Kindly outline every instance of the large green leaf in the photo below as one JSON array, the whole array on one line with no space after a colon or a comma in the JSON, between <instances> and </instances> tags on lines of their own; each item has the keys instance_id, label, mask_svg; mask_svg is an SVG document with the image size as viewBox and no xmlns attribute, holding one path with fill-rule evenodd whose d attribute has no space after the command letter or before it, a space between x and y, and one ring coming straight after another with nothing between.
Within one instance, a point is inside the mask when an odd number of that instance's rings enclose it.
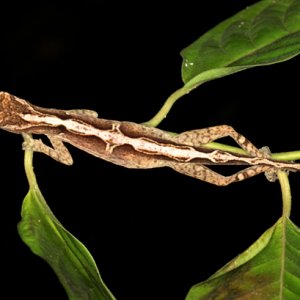
<instances>
[{"instance_id":1,"label":"large green leaf","mask_svg":"<svg viewBox=\"0 0 300 300\"><path fill-rule=\"evenodd\" d=\"M300 299L300 231L287 217L282 217L276 224L262 235L251 247L212 276L206 281L193 286L187 295L186 300L222 300L230 299L273 300L295 300Z\"/></svg>"},{"instance_id":2,"label":"large green leaf","mask_svg":"<svg viewBox=\"0 0 300 300\"><path fill-rule=\"evenodd\" d=\"M86 299L93 300L111 300L115 299L105 285L101 278L96 265L91 255L83 244L64 228L52 213L40 191L35 178L32 167L32 153L26 152L25 166L27 171L27 175L30 185L30 189L24 200L22 207L22 219L18 226L19 233L23 241L29 246L33 253L43 258L53 269L67 292L69 299L78 300L82 300Z\"/></svg>"},{"instance_id":3,"label":"large green leaf","mask_svg":"<svg viewBox=\"0 0 300 300\"><path fill-rule=\"evenodd\" d=\"M223 22L205 34L181 52L183 58L182 71L182 78L187 88L191 89L206 81L225 76L251 67L272 64L284 61L300 53L300 0L263 0L249 7Z\"/></svg>"}]
</instances>

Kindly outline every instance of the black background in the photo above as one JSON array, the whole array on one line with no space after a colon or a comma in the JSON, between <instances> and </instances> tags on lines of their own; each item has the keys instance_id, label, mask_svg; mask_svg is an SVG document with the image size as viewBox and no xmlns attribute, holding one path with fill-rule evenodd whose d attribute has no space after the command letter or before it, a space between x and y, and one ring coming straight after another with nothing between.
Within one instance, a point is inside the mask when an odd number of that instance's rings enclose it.
<instances>
[{"instance_id":1,"label":"black background","mask_svg":"<svg viewBox=\"0 0 300 300\"><path fill-rule=\"evenodd\" d=\"M281 216L281 198L279 185L267 182L263 175L224 188L211 185L179 174L169 169L131 170L110 164L69 146L75 162L72 167L67 167L39 154L34 155L35 171L42 191L51 208L63 225L86 245L96 260L104 281L118 299L164 299L183 300L191 285L204 280L231 259L243 251ZM13 3L1 9L0 90L7 91L40 106L65 109L86 108L96 110L102 118L142 122L151 118L171 93L182 86L180 75L181 62L180 51L213 26L256 1L186 1L164 7L153 2L144 1L139 4L106 2L86 0L78 3L45 1L38 3ZM259 147L268 145L273 152L296 150L300 147L298 113L299 79L298 74L300 56L284 63L249 70L205 84L178 102L160 128L176 132L228 123L245 135ZM23 167L22 137L1 131L1 223L2 280L1 289L3 294L8 293L10 299L17 298L20 292L24 299L68 299L52 271L41 259L33 255L21 241L15 228L19 221L22 200L28 189ZM299 203L300 193L298 173L290 175L293 197L292 221L300 225ZM231 173L226 167L224 173Z\"/></svg>"}]
</instances>

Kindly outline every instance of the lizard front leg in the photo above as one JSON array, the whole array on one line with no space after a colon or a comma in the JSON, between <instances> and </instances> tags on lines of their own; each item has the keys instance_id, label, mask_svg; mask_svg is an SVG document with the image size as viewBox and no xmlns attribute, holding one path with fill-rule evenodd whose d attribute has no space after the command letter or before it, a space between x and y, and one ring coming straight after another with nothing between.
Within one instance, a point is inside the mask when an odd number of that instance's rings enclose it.
<instances>
[{"instance_id":1,"label":"lizard front leg","mask_svg":"<svg viewBox=\"0 0 300 300\"><path fill-rule=\"evenodd\" d=\"M73 161L72 157L70 153L63 143L62 140L56 137L52 136L48 135L50 136L47 136L50 141L53 148L50 147L44 144L42 140L36 140L32 138L28 138L23 142L22 147L23 150L30 150L36 152L40 152L45 154L49 156L59 162L68 165L72 165Z\"/></svg>"},{"instance_id":2,"label":"lizard front leg","mask_svg":"<svg viewBox=\"0 0 300 300\"><path fill-rule=\"evenodd\" d=\"M269 171L272 167L264 165L255 165L240 171L232 175L228 176L224 176L214 171L203 165L194 163L187 163L169 162L167 165L173 169L178 172L209 183L220 186L226 186L234 182L238 182L259 174L265 172Z\"/></svg>"}]
</instances>

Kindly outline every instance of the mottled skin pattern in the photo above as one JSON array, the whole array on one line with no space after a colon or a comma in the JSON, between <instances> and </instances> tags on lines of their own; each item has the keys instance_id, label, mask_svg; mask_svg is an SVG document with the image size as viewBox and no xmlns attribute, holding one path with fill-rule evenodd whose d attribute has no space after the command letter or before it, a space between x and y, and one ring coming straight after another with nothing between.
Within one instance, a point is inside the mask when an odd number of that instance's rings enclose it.
<instances>
[{"instance_id":1,"label":"mottled skin pattern","mask_svg":"<svg viewBox=\"0 0 300 300\"><path fill-rule=\"evenodd\" d=\"M63 143L66 142L90 154L118 165L130 168L154 168L167 166L181 173L216 185L223 186L240 181L264 172L268 173L268 178L274 178L269 175L280 169L296 171L300 171L300 164L289 162L283 162L270 159L268 154L264 151L260 151L248 140L242 135L236 132L231 126L223 125L197 130L187 131L175 136L161 130L130 122L121 122L97 118L96 112L87 110L63 110L43 108L33 105L26 101L5 92L0 92L0 128L14 133L33 134L45 134L49 139L53 148L46 145L40 140L30 139L24 143L22 148L43 153L62 163L69 165L73 163L72 157ZM226 136L233 138L248 154L244 155L238 155L233 153L205 148L203 145ZM251 166L230 176L224 176L209 169L206 165L248 165Z\"/></svg>"}]
</instances>

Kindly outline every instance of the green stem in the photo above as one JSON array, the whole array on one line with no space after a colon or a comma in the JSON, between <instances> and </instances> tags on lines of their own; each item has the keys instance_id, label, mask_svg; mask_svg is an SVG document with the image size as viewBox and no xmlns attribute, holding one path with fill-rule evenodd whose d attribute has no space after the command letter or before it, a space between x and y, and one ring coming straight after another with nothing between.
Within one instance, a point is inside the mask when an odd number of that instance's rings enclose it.
<instances>
[{"instance_id":1,"label":"green stem","mask_svg":"<svg viewBox=\"0 0 300 300\"><path fill-rule=\"evenodd\" d=\"M226 151L237 154L246 154L248 153L244 150L238 147L223 144L215 142L212 142L202 146L212 149ZM277 160L288 161L299 160L300 158L300 151L288 151L290 152L271 153L271 158Z\"/></svg>"},{"instance_id":2,"label":"green stem","mask_svg":"<svg viewBox=\"0 0 300 300\"><path fill-rule=\"evenodd\" d=\"M25 152L24 161L25 172L30 186L31 187L35 186L37 184L35 175L33 169L33 151L26 150ZM31 140L32 139L31 135L26 134L22 134L24 141L27 142Z\"/></svg>"},{"instance_id":3,"label":"green stem","mask_svg":"<svg viewBox=\"0 0 300 300\"><path fill-rule=\"evenodd\" d=\"M282 195L283 207L283 217L288 218L290 217L291 209L291 192L288 177L287 173L283 171L279 170L277 173L278 178L280 183Z\"/></svg>"},{"instance_id":4,"label":"green stem","mask_svg":"<svg viewBox=\"0 0 300 300\"><path fill-rule=\"evenodd\" d=\"M192 90L189 87L188 89L186 85L181 88L177 90L168 97L164 104L159 111L153 118L146 122L142 123L143 125L151 127L157 127L167 115L176 101L183 96L187 94ZM246 151L238 147L223 144L215 142L211 142L203 146L205 147L217 150L227 151L238 154L247 154ZM300 151L289 151L291 152L272 153L271 156L272 159L287 161L298 160L300 159ZM169 132L170 135L175 135L178 133Z\"/></svg>"},{"instance_id":5,"label":"green stem","mask_svg":"<svg viewBox=\"0 0 300 300\"><path fill-rule=\"evenodd\" d=\"M275 153L270 156L274 159L281 160L289 160L287 161L299 160L300 158L300 151L288 151L290 152L285 152Z\"/></svg>"},{"instance_id":6,"label":"green stem","mask_svg":"<svg viewBox=\"0 0 300 300\"><path fill-rule=\"evenodd\" d=\"M164 104L156 115L150 120L144 123L143 124L143 125L151 127L157 127L167 115L175 102L181 97L189 92L185 87L182 87L171 94L165 102Z\"/></svg>"}]
</instances>

